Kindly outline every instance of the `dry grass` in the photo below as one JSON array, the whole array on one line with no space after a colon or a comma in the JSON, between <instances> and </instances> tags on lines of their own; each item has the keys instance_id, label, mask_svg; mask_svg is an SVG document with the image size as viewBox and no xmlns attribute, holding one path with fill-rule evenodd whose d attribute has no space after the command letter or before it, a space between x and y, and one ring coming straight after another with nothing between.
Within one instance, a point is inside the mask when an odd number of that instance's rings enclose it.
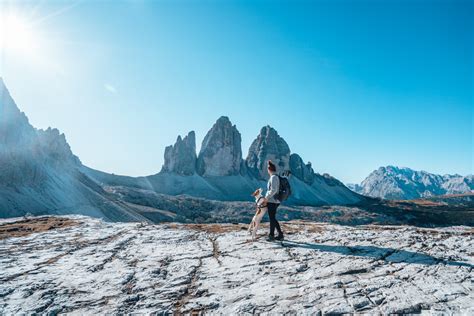
<instances>
[{"instance_id":1,"label":"dry grass","mask_svg":"<svg viewBox=\"0 0 474 316\"><path fill-rule=\"evenodd\" d=\"M35 218L27 219L16 222L0 225L0 240L12 237L21 237L30 235L30 234L48 231L55 229L63 228L78 225L79 222L71 219L54 217L42 217L40 218Z\"/></svg>"},{"instance_id":2,"label":"dry grass","mask_svg":"<svg viewBox=\"0 0 474 316\"><path fill-rule=\"evenodd\" d=\"M423 207L430 207L445 206L448 200L452 199L461 198L474 197L474 193L466 193L464 194L455 194L441 195L429 197L410 200L396 200L388 201L388 205L394 207L398 207L405 204L405 207L410 204L412 204Z\"/></svg>"},{"instance_id":3,"label":"dry grass","mask_svg":"<svg viewBox=\"0 0 474 316\"><path fill-rule=\"evenodd\" d=\"M219 234L230 232L234 232L248 229L248 225L244 224L186 224L184 225L176 225L175 227L171 227L173 225L170 225L170 229L171 228L177 228L181 227L194 230L206 232L208 233Z\"/></svg>"},{"instance_id":4,"label":"dry grass","mask_svg":"<svg viewBox=\"0 0 474 316\"><path fill-rule=\"evenodd\" d=\"M292 234L301 232L303 230L309 233L320 233L324 232L326 228L324 224L301 220L291 220L293 221L285 222L280 222L283 231L288 234Z\"/></svg>"},{"instance_id":5,"label":"dry grass","mask_svg":"<svg viewBox=\"0 0 474 316\"><path fill-rule=\"evenodd\" d=\"M214 234L220 234L230 232L236 232L248 229L249 224L244 223L234 224L217 223L213 224L185 224L167 223L166 226L167 228L176 229L190 229L203 232ZM311 233L322 233L325 229L324 224L307 222L308 221L297 220L295 221L290 221L286 222L280 221L280 225L284 233L289 235L297 233L304 231ZM260 224L260 230L269 230L269 223L265 222Z\"/></svg>"}]
</instances>

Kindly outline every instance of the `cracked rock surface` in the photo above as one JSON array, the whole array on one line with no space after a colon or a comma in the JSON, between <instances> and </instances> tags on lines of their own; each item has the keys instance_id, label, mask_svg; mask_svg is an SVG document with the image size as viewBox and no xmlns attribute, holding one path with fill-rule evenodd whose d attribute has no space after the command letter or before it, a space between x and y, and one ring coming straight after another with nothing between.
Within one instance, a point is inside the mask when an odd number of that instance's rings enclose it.
<instances>
[{"instance_id":1,"label":"cracked rock surface","mask_svg":"<svg viewBox=\"0 0 474 316\"><path fill-rule=\"evenodd\" d=\"M29 234L20 234L22 220L0 220L0 314L35 313L70 313L79 314L140 312L211 313L273 313L294 312L303 314L324 313L416 313L425 311L474 314L473 282L474 250L474 230L468 227L422 228L407 226L345 226L298 221L282 222L286 240L282 242L265 242L264 237L268 228L264 225L260 231L260 238L252 243L246 231L246 225L218 224L172 224L110 223L82 216L49 217L56 222L54 226L44 224L45 217L28 219ZM30 229L39 218L43 229ZM67 221L69 225L60 225L61 220Z\"/></svg>"}]
</instances>

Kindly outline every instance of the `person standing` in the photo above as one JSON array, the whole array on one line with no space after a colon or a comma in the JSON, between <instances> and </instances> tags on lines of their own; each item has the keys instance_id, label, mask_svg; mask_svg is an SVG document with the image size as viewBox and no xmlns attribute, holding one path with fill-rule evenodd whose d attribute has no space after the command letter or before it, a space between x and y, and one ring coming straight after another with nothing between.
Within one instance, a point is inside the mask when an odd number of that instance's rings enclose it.
<instances>
[{"instance_id":1,"label":"person standing","mask_svg":"<svg viewBox=\"0 0 474 316\"><path fill-rule=\"evenodd\" d=\"M270 219L270 230L269 235L267 239L268 241L279 240L283 240L284 238L283 233L277 220L276 219L276 213L279 206L280 202L277 198L279 191L280 183L280 179L276 171L276 166L270 159L268 162L267 170L270 177L268 181L267 187L267 191L265 197L265 202L267 203L269 219ZM275 228L278 233L277 237L274 236Z\"/></svg>"}]
</instances>

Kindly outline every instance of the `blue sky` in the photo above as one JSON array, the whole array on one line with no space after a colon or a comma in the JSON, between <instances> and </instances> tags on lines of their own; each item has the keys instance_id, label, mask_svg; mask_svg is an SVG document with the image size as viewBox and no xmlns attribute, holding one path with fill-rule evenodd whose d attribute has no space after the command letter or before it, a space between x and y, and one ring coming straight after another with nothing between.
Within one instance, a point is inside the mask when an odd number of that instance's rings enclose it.
<instances>
[{"instance_id":1,"label":"blue sky","mask_svg":"<svg viewBox=\"0 0 474 316\"><path fill-rule=\"evenodd\" d=\"M472 1L337 1L5 1L0 4L2 16L15 14L28 26L19 47L1 49L0 73L21 110L25 111L33 125L40 128L55 127L64 132L75 154L88 166L116 174L137 175L153 174L162 169L164 146L174 143L176 136L195 129L199 148L205 134L219 116L226 114L242 133L244 159L250 144L263 125L272 125L289 144L292 151L298 153L320 173L327 172L345 182L359 182L372 171L382 165L405 166L437 173L473 173L474 10Z\"/></svg>"}]
</instances>

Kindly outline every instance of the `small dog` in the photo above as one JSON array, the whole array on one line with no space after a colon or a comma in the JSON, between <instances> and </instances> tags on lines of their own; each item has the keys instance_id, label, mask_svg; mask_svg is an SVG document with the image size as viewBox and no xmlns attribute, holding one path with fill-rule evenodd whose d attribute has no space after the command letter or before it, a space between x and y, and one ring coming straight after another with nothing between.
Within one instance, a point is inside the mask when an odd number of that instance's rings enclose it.
<instances>
[{"instance_id":1,"label":"small dog","mask_svg":"<svg viewBox=\"0 0 474 316\"><path fill-rule=\"evenodd\" d=\"M252 195L255 199L256 205L256 212L249 226L248 231L252 236L252 238L253 242L256 238L256 234L259 227L261 221L263 217L267 211L267 206L264 202L264 197L262 194L263 189L261 188L260 188L255 191Z\"/></svg>"}]
</instances>

